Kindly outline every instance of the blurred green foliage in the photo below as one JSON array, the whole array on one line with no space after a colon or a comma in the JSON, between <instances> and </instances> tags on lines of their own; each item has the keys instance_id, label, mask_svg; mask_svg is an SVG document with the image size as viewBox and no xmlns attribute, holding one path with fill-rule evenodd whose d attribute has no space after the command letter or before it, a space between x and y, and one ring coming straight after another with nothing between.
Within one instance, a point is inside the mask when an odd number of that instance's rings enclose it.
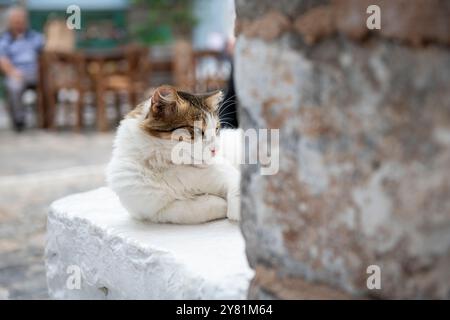
<instances>
[{"instance_id":1,"label":"blurred green foliage","mask_svg":"<svg viewBox=\"0 0 450 320\"><path fill-rule=\"evenodd\" d=\"M196 25L197 21L193 11L193 4L195 0L134 0L133 3L146 9L147 15L146 20L135 26L131 31L136 38L142 42L147 44L166 43L178 37L189 38L191 37L193 27Z\"/></svg>"}]
</instances>

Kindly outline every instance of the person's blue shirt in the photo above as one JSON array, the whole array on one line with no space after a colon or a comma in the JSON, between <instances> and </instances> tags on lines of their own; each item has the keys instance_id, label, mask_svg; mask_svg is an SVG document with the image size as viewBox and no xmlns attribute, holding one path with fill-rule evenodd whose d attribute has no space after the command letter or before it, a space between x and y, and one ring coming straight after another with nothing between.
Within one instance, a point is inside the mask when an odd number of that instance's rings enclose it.
<instances>
[{"instance_id":1,"label":"person's blue shirt","mask_svg":"<svg viewBox=\"0 0 450 320\"><path fill-rule=\"evenodd\" d=\"M17 68L25 74L32 75L37 74L38 66L38 56L44 45L44 39L43 35L33 30L27 30L23 35L14 38L11 33L7 31L0 36L0 57L6 57Z\"/></svg>"}]
</instances>

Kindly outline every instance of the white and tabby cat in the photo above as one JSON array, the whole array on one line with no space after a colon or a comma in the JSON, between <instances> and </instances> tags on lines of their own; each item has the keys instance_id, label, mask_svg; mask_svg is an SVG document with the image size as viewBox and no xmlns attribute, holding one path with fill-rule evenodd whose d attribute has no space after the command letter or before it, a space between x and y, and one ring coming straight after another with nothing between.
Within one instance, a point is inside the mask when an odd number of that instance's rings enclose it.
<instances>
[{"instance_id":1,"label":"white and tabby cat","mask_svg":"<svg viewBox=\"0 0 450 320\"><path fill-rule=\"evenodd\" d=\"M115 139L113 155L107 169L107 184L115 191L123 205L134 218L164 223L194 224L227 217L232 220L239 220L240 202L239 195L240 173L232 163L224 158L219 135L218 106L222 99L222 92L203 95L195 95L180 91L168 86L162 86L157 89L149 100L139 105L122 120ZM194 143L194 137L200 136L202 148L208 152L201 154L201 160L195 152L189 155L195 162L191 164L175 164L173 160L173 148L181 143ZM239 141L237 131L224 130L221 135L229 141ZM240 150L231 146L230 150Z\"/></svg>"}]
</instances>

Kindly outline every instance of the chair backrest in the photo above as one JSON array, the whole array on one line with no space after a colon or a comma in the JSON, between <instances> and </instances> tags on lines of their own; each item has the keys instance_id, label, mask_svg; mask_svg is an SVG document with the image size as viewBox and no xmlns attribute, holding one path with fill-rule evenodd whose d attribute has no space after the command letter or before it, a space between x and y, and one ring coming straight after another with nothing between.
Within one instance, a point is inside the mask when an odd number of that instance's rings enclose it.
<instances>
[{"instance_id":1,"label":"chair backrest","mask_svg":"<svg viewBox=\"0 0 450 320\"><path fill-rule=\"evenodd\" d=\"M206 92L225 88L231 72L231 65L222 52L214 50L193 50L192 45L187 42L181 41L175 44L174 57L174 77L176 86L182 89L197 92Z\"/></svg>"},{"instance_id":2,"label":"chair backrest","mask_svg":"<svg viewBox=\"0 0 450 320\"><path fill-rule=\"evenodd\" d=\"M125 52L126 57L128 70L128 74L130 78L136 81L143 81L147 80L150 74L151 70L151 65L149 56L149 52L148 48L135 45L133 45L126 48L126 54Z\"/></svg>"},{"instance_id":3,"label":"chair backrest","mask_svg":"<svg viewBox=\"0 0 450 320\"><path fill-rule=\"evenodd\" d=\"M194 66L195 62L194 58L192 45L189 41L183 40L178 40L174 42L173 61L173 75L175 84L177 88L188 91L193 91L195 88L195 76L194 72L195 68Z\"/></svg>"},{"instance_id":4,"label":"chair backrest","mask_svg":"<svg viewBox=\"0 0 450 320\"><path fill-rule=\"evenodd\" d=\"M44 51L58 52L67 53L74 52L75 48L76 41L75 36L75 32L67 27L64 19L51 19L45 24L44 31L46 40L45 44Z\"/></svg>"},{"instance_id":5,"label":"chair backrest","mask_svg":"<svg viewBox=\"0 0 450 320\"><path fill-rule=\"evenodd\" d=\"M231 64L229 60L225 58L224 54L220 51L210 50L200 50L193 53L193 70L195 81L195 86L194 90L198 92L205 92L219 89L223 89L226 85L231 73Z\"/></svg>"},{"instance_id":6,"label":"chair backrest","mask_svg":"<svg viewBox=\"0 0 450 320\"><path fill-rule=\"evenodd\" d=\"M46 76L45 82L50 89L61 88L72 88L81 86L81 83L86 77L85 59L81 53L71 52L63 52L45 51L43 54L43 66L46 70L45 74Z\"/></svg>"}]
</instances>

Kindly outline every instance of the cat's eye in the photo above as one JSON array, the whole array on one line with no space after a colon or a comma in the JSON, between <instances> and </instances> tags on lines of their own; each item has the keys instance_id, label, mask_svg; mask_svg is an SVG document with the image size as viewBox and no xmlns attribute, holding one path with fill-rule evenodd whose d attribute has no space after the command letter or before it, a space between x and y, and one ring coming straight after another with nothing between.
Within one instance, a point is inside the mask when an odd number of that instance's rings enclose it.
<instances>
[{"instance_id":1,"label":"cat's eye","mask_svg":"<svg viewBox=\"0 0 450 320\"><path fill-rule=\"evenodd\" d=\"M178 140L180 141L178 142L182 142L183 141L183 137L181 135Z\"/></svg>"}]
</instances>

